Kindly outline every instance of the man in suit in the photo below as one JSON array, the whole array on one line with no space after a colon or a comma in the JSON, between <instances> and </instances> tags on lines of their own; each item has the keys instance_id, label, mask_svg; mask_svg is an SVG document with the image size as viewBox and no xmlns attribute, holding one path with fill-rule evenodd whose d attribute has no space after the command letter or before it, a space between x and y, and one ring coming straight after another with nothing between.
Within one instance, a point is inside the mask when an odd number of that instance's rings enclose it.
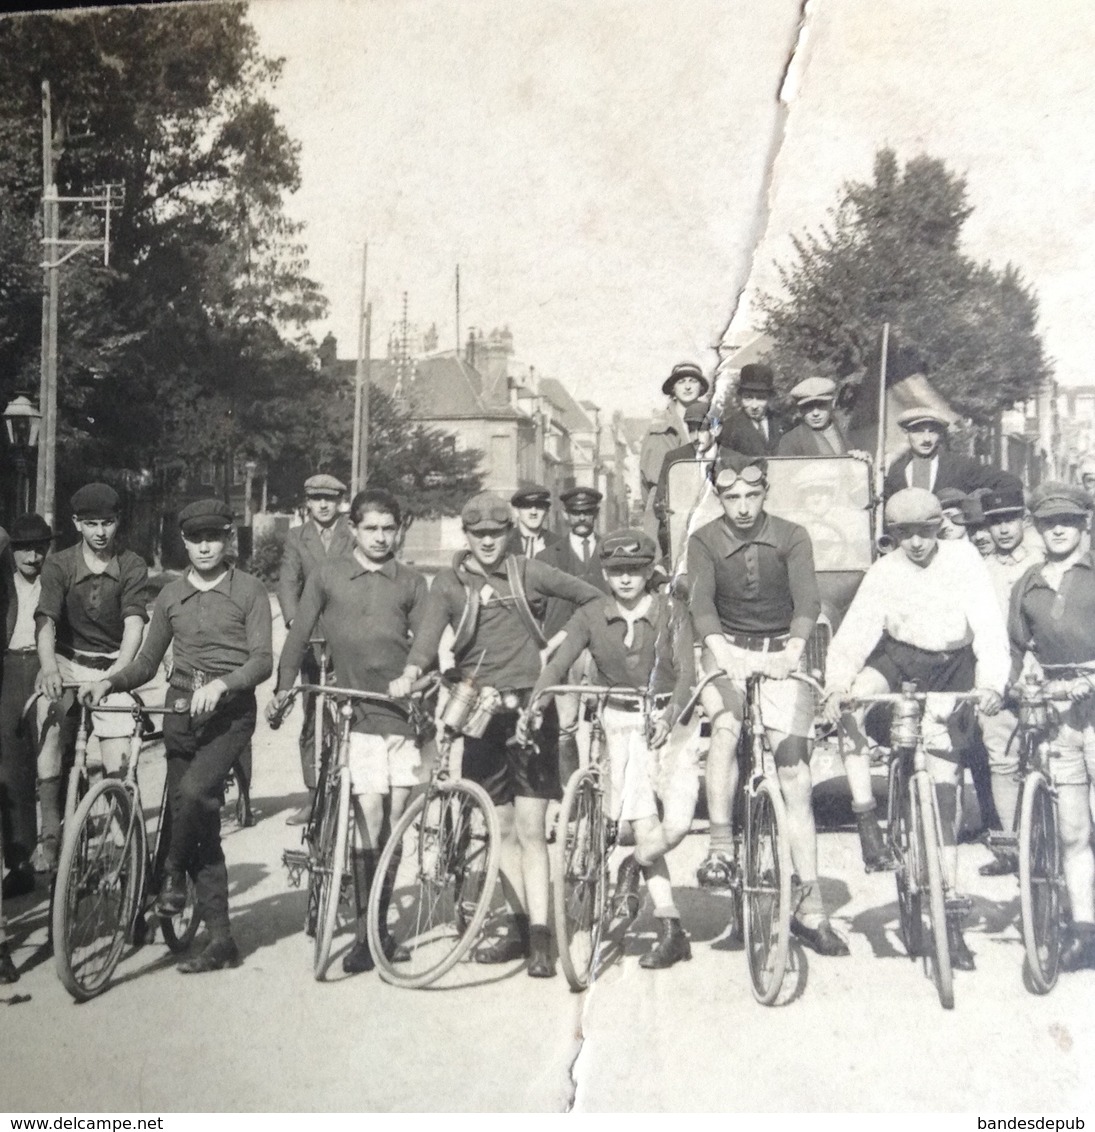
<instances>
[{"instance_id":1,"label":"man in suit","mask_svg":"<svg viewBox=\"0 0 1095 1132\"><path fill-rule=\"evenodd\" d=\"M301 527L290 529L286 537L280 572L277 594L286 630L292 625L307 578L323 562L353 552L354 540L350 528L339 510L339 504L346 492L346 486L334 476L320 473L307 478L304 487L307 516ZM303 780L309 794L308 800L286 820L288 825L303 825L310 819L316 784L316 771L314 757L315 700L309 696L305 701L305 710L299 744ZM315 650L309 646L300 670L302 682L315 684L319 679L319 662Z\"/></svg>"},{"instance_id":2,"label":"man in suit","mask_svg":"<svg viewBox=\"0 0 1095 1132\"><path fill-rule=\"evenodd\" d=\"M551 504L551 492L541 485L533 485L527 488L520 489L511 496L510 502L516 517L516 522L507 540L507 553L533 558L558 541L558 536L545 527L545 523Z\"/></svg>"},{"instance_id":3,"label":"man in suit","mask_svg":"<svg viewBox=\"0 0 1095 1132\"><path fill-rule=\"evenodd\" d=\"M595 489L586 487L576 487L560 494L570 532L539 555L540 560L594 586L607 594L609 589L601 564L599 539L595 536L595 528L603 495ZM559 721L559 759L561 780L564 784L579 764L577 737L580 702L580 695L567 695L556 698ZM565 627L578 606L562 598L554 597L547 602L543 634L549 641ZM589 653L584 653L570 671L569 681L575 684L589 682Z\"/></svg>"},{"instance_id":4,"label":"man in suit","mask_svg":"<svg viewBox=\"0 0 1095 1132\"><path fill-rule=\"evenodd\" d=\"M778 441L777 454L781 456L806 457L844 455L848 452L848 445L833 413L836 385L832 380L821 377L811 377L800 382L789 392L802 416L801 422L784 434Z\"/></svg>"},{"instance_id":5,"label":"man in suit","mask_svg":"<svg viewBox=\"0 0 1095 1132\"><path fill-rule=\"evenodd\" d=\"M948 451L944 443L949 421L942 413L927 407L913 407L900 413L896 421L907 435L910 450L896 458L887 472L884 483L884 500L907 487L924 488L936 494L945 487L957 488L967 494L979 488L1002 490L1008 488L1015 480L1006 473L981 464L966 456Z\"/></svg>"},{"instance_id":6,"label":"man in suit","mask_svg":"<svg viewBox=\"0 0 1095 1132\"><path fill-rule=\"evenodd\" d=\"M748 456L772 456L777 454L781 428L770 408L774 393L774 376L770 366L758 363L742 366L738 386L739 409L731 411L725 419L720 437L720 447Z\"/></svg>"}]
</instances>

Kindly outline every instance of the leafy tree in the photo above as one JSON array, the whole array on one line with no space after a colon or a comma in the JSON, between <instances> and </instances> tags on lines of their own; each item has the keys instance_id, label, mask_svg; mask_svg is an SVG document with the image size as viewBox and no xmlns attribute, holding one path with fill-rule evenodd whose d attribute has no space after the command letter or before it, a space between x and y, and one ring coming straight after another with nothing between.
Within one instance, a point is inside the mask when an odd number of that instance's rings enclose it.
<instances>
[{"instance_id":1,"label":"leafy tree","mask_svg":"<svg viewBox=\"0 0 1095 1132\"><path fill-rule=\"evenodd\" d=\"M948 170L943 161L923 155L909 160L901 170L893 150L881 149L876 156L873 182L846 182L828 226L794 239L795 261L779 269L783 294L763 297L764 330L775 342L771 357L782 384L789 386L813 372L840 380L875 367L882 324L889 321L903 348L915 353L933 384L961 413L985 424L1002 408L1034 396L1051 372L1037 329L1037 300L1033 289L1010 262L1001 270L973 261L961 251L961 228L972 212L964 178Z\"/></svg>"}]
</instances>

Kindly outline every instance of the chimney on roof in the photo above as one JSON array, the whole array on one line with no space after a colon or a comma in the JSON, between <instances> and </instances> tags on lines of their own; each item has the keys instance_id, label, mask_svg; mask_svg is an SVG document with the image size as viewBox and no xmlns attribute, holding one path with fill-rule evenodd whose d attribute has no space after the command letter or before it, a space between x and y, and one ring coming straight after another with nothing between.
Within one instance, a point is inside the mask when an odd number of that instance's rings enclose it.
<instances>
[{"instance_id":1,"label":"chimney on roof","mask_svg":"<svg viewBox=\"0 0 1095 1132\"><path fill-rule=\"evenodd\" d=\"M510 357L514 354L513 337L507 328L500 331L496 328L491 332L488 340L484 341L480 333L477 345L478 357L476 367L484 378L484 390L492 400L502 399L504 404L508 393L505 380L508 376Z\"/></svg>"},{"instance_id":2,"label":"chimney on roof","mask_svg":"<svg viewBox=\"0 0 1095 1132\"><path fill-rule=\"evenodd\" d=\"M465 362L470 366L475 367L476 363L476 336L475 327L470 327L468 337L465 349Z\"/></svg>"}]
</instances>

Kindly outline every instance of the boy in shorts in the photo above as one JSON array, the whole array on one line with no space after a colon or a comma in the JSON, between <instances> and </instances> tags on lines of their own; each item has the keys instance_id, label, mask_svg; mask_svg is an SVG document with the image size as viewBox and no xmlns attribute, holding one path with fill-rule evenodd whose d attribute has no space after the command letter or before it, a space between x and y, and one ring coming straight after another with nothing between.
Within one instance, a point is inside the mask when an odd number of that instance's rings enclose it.
<instances>
[{"instance_id":1,"label":"boy in shorts","mask_svg":"<svg viewBox=\"0 0 1095 1132\"><path fill-rule=\"evenodd\" d=\"M630 825L636 850L620 864L616 893L618 911L633 917L638 913L638 880L645 878L661 928L659 942L639 960L644 969L662 969L691 958L690 943L674 901L666 854L682 841L689 829L698 792L698 770L694 764L660 765L658 755L688 699L694 676L692 632L688 617L675 609L668 595L647 592L658 551L655 540L640 530L624 529L605 537L600 548L600 560L612 595L579 608L564 628L565 637L531 691L564 682L570 667L587 647L596 667L593 683L649 691L664 707L650 719L632 700L609 698L603 713L609 770L608 812L612 819ZM528 717L523 714L516 734L524 741L529 725ZM665 820L658 818L658 797L665 807Z\"/></svg>"},{"instance_id":2,"label":"boy in shorts","mask_svg":"<svg viewBox=\"0 0 1095 1132\"><path fill-rule=\"evenodd\" d=\"M324 561L308 578L280 658L277 689L266 714L275 718L306 657L309 641L320 623L341 682L345 687L388 694L392 684L403 672L411 644L422 623L428 592L424 576L395 559L395 545L402 519L399 502L385 490L367 489L353 497L349 516L354 545L352 553ZM365 899L375 876L387 816L390 830L402 813L411 789L418 783L421 757L411 724L398 713L377 704L356 704L350 739L349 761L352 793L360 843ZM359 910L356 944L343 960L343 971L349 974L370 971L376 965L366 940L364 906ZM380 921L384 926L391 891L382 891ZM394 942L384 940L390 958L399 959Z\"/></svg>"}]
</instances>

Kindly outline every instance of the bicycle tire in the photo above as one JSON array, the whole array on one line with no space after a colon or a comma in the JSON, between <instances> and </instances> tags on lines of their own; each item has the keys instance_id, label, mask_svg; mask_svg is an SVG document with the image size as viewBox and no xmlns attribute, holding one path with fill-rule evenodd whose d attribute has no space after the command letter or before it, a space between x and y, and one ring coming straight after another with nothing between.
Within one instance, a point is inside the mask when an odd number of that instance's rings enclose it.
<instances>
[{"instance_id":1,"label":"bicycle tire","mask_svg":"<svg viewBox=\"0 0 1095 1132\"><path fill-rule=\"evenodd\" d=\"M1021 917L1026 969L1030 976L1029 985L1034 993L1045 994L1052 990L1058 979L1063 929L1061 911L1062 866L1056 812L1049 783L1041 771L1033 771L1024 780L1019 823L1019 874Z\"/></svg>"},{"instance_id":2,"label":"bicycle tire","mask_svg":"<svg viewBox=\"0 0 1095 1132\"><path fill-rule=\"evenodd\" d=\"M322 853L319 864L320 871L317 931L314 939L313 973L316 980L320 981L324 978L330 959L330 954L337 927L348 853L351 782L348 773L344 768L338 775L338 790L330 795L334 800L334 823L326 822L321 834Z\"/></svg>"},{"instance_id":3,"label":"bicycle tire","mask_svg":"<svg viewBox=\"0 0 1095 1132\"><path fill-rule=\"evenodd\" d=\"M106 779L93 786L75 812L59 861L52 914L55 963L62 983L77 1001L85 1001L101 993L108 985L125 946L126 936L136 916L138 896L142 890L145 858L143 821L134 818L132 796L119 780Z\"/></svg>"},{"instance_id":4,"label":"bicycle tire","mask_svg":"<svg viewBox=\"0 0 1095 1132\"><path fill-rule=\"evenodd\" d=\"M591 771L579 769L570 776L561 805L555 842L552 846L552 910L553 928L560 965L571 989L583 991L595 977L608 910L608 859L602 796Z\"/></svg>"},{"instance_id":5,"label":"bicycle tire","mask_svg":"<svg viewBox=\"0 0 1095 1132\"><path fill-rule=\"evenodd\" d=\"M192 876L187 874L185 882L186 902L182 910L174 915L156 914L166 946L174 953L182 953L188 949L197 933L201 920L196 903L196 890ZM160 828L156 857L149 886L158 893L165 873L165 866L170 839L171 819L165 783L164 795L161 801Z\"/></svg>"},{"instance_id":6,"label":"bicycle tire","mask_svg":"<svg viewBox=\"0 0 1095 1132\"><path fill-rule=\"evenodd\" d=\"M910 836L911 824L911 794L906 764L899 753L890 763L888 781L888 833L890 844L897 866L895 872L900 933L909 958L914 960L923 954L923 927L921 891L918 887L918 875L919 860L914 839Z\"/></svg>"},{"instance_id":7,"label":"bicycle tire","mask_svg":"<svg viewBox=\"0 0 1095 1132\"><path fill-rule=\"evenodd\" d=\"M934 787L927 772L915 775L916 799L913 810L914 827L918 830L919 848L921 860L921 874L928 897L928 911L931 945L925 956L933 978L940 1002L944 1009L954 1009L953 973L947 936L946 911L941 850L936 835L937 824L936 820Z\"/></svg>"},{"instance_id":8,"label":"bicycle tire","mask_svg":"<svg viewBox=\"0 0 1095 1132\"><path fill-rule=\"evenodd\" d=\"M500 832L495 808L484 788L470 781L458 779L433 784L411 802L393 829L381 853L369 895L366 924L369 947L381 977L393 985L410 989L426 987L447 973L475 944L493 899L500 863ZM381 894L387 887L391 898L386 924L380 925ZM405 949L409 960L395 964L388 956L393 946Z\"/></svg>"},{"instance_id":9,"label":"bicycle tire","mask_svg":"<svg viewBox=\"0 0 1095 1132\"><path fill-rule=\"evenodd\" d=\"M763 1005L772 1005L779 993L786 970L789 951L791 908L791 875L792 871L785 804L778 787L768 779L763 779L749 799L746 815L746 834L744 844L743 894L743 922L745 947L754 997Z\"/></svg>"}]
</instances>

